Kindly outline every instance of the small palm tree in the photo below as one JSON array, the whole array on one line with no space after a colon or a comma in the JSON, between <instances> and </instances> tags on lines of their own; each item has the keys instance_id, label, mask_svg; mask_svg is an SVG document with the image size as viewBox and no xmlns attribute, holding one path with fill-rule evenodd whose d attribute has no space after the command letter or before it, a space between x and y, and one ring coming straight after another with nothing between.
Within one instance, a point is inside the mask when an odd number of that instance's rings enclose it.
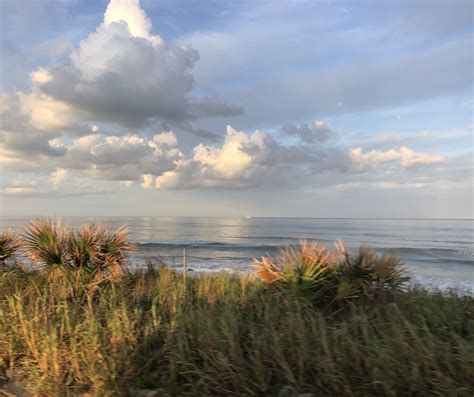
<instances>
[{"instance_id":1,"label":"small palm tree","mask_svg":"<svg viewBox=\"0 0 474 397\"><path fill-rule=\"evenodd\" d=\"M68 236L66 227L57 221L43 218L31 221L25 230L24 237L26 252L31 261L39 263L45 267L50 269L68 266L67 253L67 240Z\"/></svg>"},{"instance_id":2,"label":"small palm tree","mask_svg":"<svg viewBox=\"0 0 474 397\"><path fill-rule=\"evenodd\" d=\"M96 235L98 251L94 259L94 263L98 271L108 270L114 275L120 275L123 271L123 264L128 257L128 253L134 249L135 249L136 245L130 241L129 234L129 230L127 226L123 225L113 232L103 226L97 227Z\"/></svg>"},{"instance_id":3,"label":"small palm tree","mask_svg":"<svg viewBox=\"0 0 474 397\"><path fill-rule=\"evenodd\" d=\"M351 255L340 239L337 246L342 255L343 259L339 264L337 271L339 278L346 281L350 285L357 295L368 299L372 299L385 291L394 291L402 288L409 278L398 257L391 255L377 256L372 249L364 248L360 248L355 255Z\"/></svg>"},{"instance_id":4,"label":"small palm tree","mask_svg":"<svg viewBox=\"0 0 474 397\"><path fill-rule=\"evenodd\" d=\"M300 247L291 247L284 249L276 259L269 257L263 257L259 260L254 260L253 266L262 282L268 285L295 292L298 296L327 308L335 305L341 308L340 304L358 298L363 298L371 300L388 290L393 291L399 289L408 279L399 259L392 256L377 256L373 251L366 249L360 249L356 256L351 256L341 240L336 245L338 251L329 251L326 247L313 243L302 241Z\"/></svg>"},{"instance_id":5,"label":"small palm tree","mask_svg":"<svg viewBox=\"0 0 474 397\"><path fill-rule=\"evenodd\" d=\"M275 259L268 257L263 257L259 260L255 259L253 265L256 270L256 273L265 284L277 286L294 291L297 295L307 300L314 302L319 302L332 299L337 294L338 286L334 282L334 273L338 258L337 254L328 250L325 246L320 245L315 242L310 243L303 240L299 247L289 247L281 251L280 255Z\"/></svg>"},{"instance_id":6,"label":"small palm tree","mask_svg":"<svg viewBox=\"0 0 474 397\"><path fill-rule=\"evenodd\" d=\"M0 235L0 265L5 266L8 260L14 257L14 256L21 246L22 242L21 238L14 233L11 229L7 229L2 233Z\"/></svg>"},{"instance_id":7,"label":"small palm tree","mask_svg":"<svg viewBox=\"0 0 474 397\"><path fill-rule=\"evenodd\" d=\"M80 269L94 270L96 260L97 261L100 248L100 243L97 234L97 229L95 225L88 225L79 230L71 232L68 238L68 252L70 263L73 268Z\"/></svg>"}]
</instances>

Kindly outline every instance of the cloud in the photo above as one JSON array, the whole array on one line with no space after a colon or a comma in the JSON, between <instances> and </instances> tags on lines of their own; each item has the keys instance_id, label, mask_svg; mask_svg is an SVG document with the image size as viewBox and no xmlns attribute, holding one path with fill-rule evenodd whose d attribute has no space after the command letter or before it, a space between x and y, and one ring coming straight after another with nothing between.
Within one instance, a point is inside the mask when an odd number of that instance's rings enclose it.
<instances>
[{"instance_id":1,"label":"cloud","mask_svg":"<svg viewBox=\"0 0 474 397\"><path fill-rule=\"evenodd\" d=\"M193 157L189 159L182 158L176 162L176 168L166 172L155 179L155 186L159 189L215 188L246 188L257 185L271 184L276 180L282 181L286 173L301 164L310 163L314 158L305 148L288 147L282 146L270 136L258 130L250 134L237 131L228 125L226 137L222 147L208 146L201 143L193 148ZM287 171L279 169L286 164Z\"/></svg>"},{"instance_id":2,"label":"cloud","mask_svg":"<svg viewBox=\"0 0 474 397\"><path fill-rule=\"evenodd\" d=\"M105 10L103 25L108 28L112 23L117 22L126 21L130 34L134 37L138 37L145 38L151 41L154 41L161 46L163 43L160 37L150 35L152 25L145 13L140 7L139 0L111 0L107 7L106 12Z\"/></svg>"},{"instance_id":3,"label":"cloud","mask_svg":"<svg viewBox=\"0 0 474 397\"><path fill-rule=\"evenodd\" d=\"M403 146L398 149L392 149L385 151L372 150L366 153L359 147L350 149L350 154L355 172L362 172L369 167L373 167L382 164L393 163L398 162L403 168L411 168L420 165L429 165L443 162L446 158L442 155L427 153L418 153L405 146Z\"/></svg>"},{"instance_id":4,"label":"cloud","mask_svg":"<svg viewBox=\"0 0 474 397\"><path fill-rule=\"evenodd\" d=\"M290 136L296 136L302 141L307 143L324 142L333 134L333 130L325 123L321 121L316 121L309 125L305 123L301 124L299 127L293 124L288 123L284 125L281 129L284 133Z\"/></svg>"},{"instance_id":5,"label":"cloud","mask_svg":"<svg viewBox=\"0 0 474 397\"><path fill-rule=\"evenodd\" d=\"M57 190L45 187L33 186L19 186L17 187L7 187L0 190L0 194L4 196L11 196L19 198L21 197L50 198L53 194L55 198L59 197L84 196L110 195L114 193L114 191L109 189L96 189L89 186L79 186Z\"/></svg>"},{"instance_id":6,"label":"cloud","mask_svg":"<svg viewBox=\"0 0 474 397\"><path fill-rule=\"evenodd\" d=\"M228 125L225 141L221 147L208 146L201 144L193 148L193 157L189 159L183 157L176 162L176 168L156 177L155 186L159 189L214 188L247 188L255 186L287 186L322 173L335 172L346 174L355 174L365 172L369 167L375 171L389 163L392 167L405 169L420 165L434 164L444 161L444 157L440 155L416 152L404 146L384 152L374 150L364 153L362 148L350 148L330 147L316 148L306 145L284 146L266 133L259 131L249 134L238 132Z\"/></svg>"},{"instance_id":7,"label":"cloud","mask_svg":"<svg viewBox=\"0 0 474 397\"><path fill-rule=\"evenodd\" d=\"M23 197L50 198L92 195L107 195L111 194L115 191L109 188L105 188L103 183L98 187L89 185L88 182L80 178L73 179L69 170L60 168L57 168L51 175L38 173L34 175L30 173L22 174L15 174L14 177L4 181L4 187L0 188L0 195L20 198ZM69 177L68 183L63 185L59 189L58 185L62 184Z\"/></svg>"},{"instance_id":8,"label":"cloud","mask_svg":"<svg viewBox=\"0 0 474 397\"><path fill-rule=\"evenodd\" d=\"M241 114L243 110L240 106L226 104L214 98L191 98L194 81L192 70L199 58L198 52L189 46L168 46L160 36L151 34L151 22L140 7L138 0L111 0L105 12L103 23L70 53L68 62L38 69L31 74L31 92L19 94L22 111L29 116L31 125L42 130L68 129L81 122L108 122L133 127L141 127L158 119L173 122L179 122L209 117L234 116Z\"/></svg>"},{"instance_id":9,"label":"cloud","mask_svg":"<svg viewBox=\"0 0 474 397\"><path fill-rule=\"evenodd\" d=\"M373 149L366 151L361 147L345 147L334 139L331 144L309 145L307 141L313 141L315 134L329 134L330 129L324 122L316 122L308 138L304 127L296 127L298 134L304 133L301 144L284 144L266 132L259 130L248 133L227 126L225 141L220 145L210 145L202 143L195 145L189 155L181 148L174 132L164 131L151 137L130 133L126 135L106 135L97 128L92 128L93 133L78 137L69 142L43 134L33 134L30 140L23 140L24 134L6 133L0 134L2 149L1 163L17 170L27 171L40 166L54 187L68 180L68 186L78 178L85 178L89 181L117 181L128 187L136 184L144 189L156 188L161 189L237 189L262 188L270 186L289 187L311 184L319 176L325 174L351 175L369 172L373 174L397 169L401 171L423 165L436 164L445 161L444 157L438 154L417 152L406 146L382 151ZM5 193L26 192L31 186L9 186ZM26 153L30 153L28 162L21 159Z\"/></svg>"},{"instance_id":10,"label":"cloud","mask_svg":"<svg viewBox=\"0 0 474 397\"><path fill-rule=\"evenodd\" d=\"M146 174L142 175L142 180L141 186L142 188L147 189L151 188L153 186L154 176L151 174Z\"/></svg>"},{"instance_id":11,"label":"cloud","mask_svg":"<svg viewBox=\"0 0 474 397\"><path fill-rule=\"evenodd\" d=\"M74 126L77 121L77 117L78 115L73 107L67 103L56 100L52 97L42 93L33 85L33 90L30 94L19 93L19 98L22 112L29 115L30 124L37 129L49 131L54 130L58 130Z\"/></svg>"},{"instance_id":12,"label":"cloud","mask_svg":"<svg viewBox=\"0 0 474 397\"><path fill-rule=\"evenodd\" d=\"M377 134L374 136L376 142L385 143L399 143L418 139L429 138L433 138L434 135L432 131L423 130L416 133L407 134L403 134L392 132L385 132Z\"/></svg>"},{"instance_id":13,"label":"cloud","mask_svg":"<svg viewBox=\"0 0 474 397\"><path fill-rule=\"evenodd\" d=\"M361 190L366 189L385 190L412 189L420 189L424 187L425 183L421 182L389 181L379 181L377 182L352 182L340 184L336 184L334 187L339 190L348 190L357 189Z\"/></svg>"},{"instance_id":14,"label":"cloud","mask_svg":"<svg viewBox=\"0 0 474 397\"><path fill-rule=\"evenodd\" d=\"M250 11L237 15L226 24L195 31L182 39L182 43L191 42L200 52L202 59L196 67L196 80L201 90L220 88L220 95L231 101L245 103L246 113L238 122L244 129L256 126L276 125L295 120L309 120L409 104L437 97L460 94L467 95L472 84L472 20L472 2L460 1L457 7L450 7L446 2L437 2L433 9L415 1L403 5L399 2L380 2L376 5L365 4L343 16L335 14L329 5L321 2L257 2ZM392 18L389 23L380 23L380 19L387 11L389 6Z\"/></svg>"},{"instance_id":15,"label":"cloud","mask_svg":"<svg viewBox=\"0 0 474 397\"><path fill-rule=\"evenodd\" d=\"M215 117L224 116L232 117L233 116L240 116L243 112L243 108L240 106L225 103L215 98L209 97L205 97L192 100L190 108L190 113L193 118Z\"/></svg>"},{"instance_id":16,"label":"cloud","mask_svg":"<svg viewBox=\"0 0 474 397\"><path fill-rule=\"evenodd\" d=\"M165 132L157 135L150 139L133 134L122 136L104 136L100 134L93 134L75 139L69 147L60 163L62 167L81 171L90 177L97 179L125 181L140 181L143 174L161 175L162 173L175 168L175 162L179 160L184 156L180 150L174 147L177 141L173 132Z\"/></svg>"},{"instance_id":17,"label":"cloud","mask_svg":"<svg viewBox=\"0 0 474 397\"><path fill-rule=\"evenodd\" d=\"M24 195L29 194L33 192L33 189L30 187L9 187L2 189L1 192L6 195Z\"/></svg>"},{"instance_id":18,"label":"cloud","mask_svg":"<svg viewBox=\"0 0 474 397\"><path fill-rule=\"evenodd\" d=\"M67 179L69 171L66 169L62 168L58 168L51 174L51 178L53 185L57 186L64 182Z\"/></svg>"},{"instance_id":19,"label":"cloud","mask_svg":"<svg viewBox=\"0 0 474 397\"><path fill-rule=\"evenodd\" d=\"M1 130L0 131L0 163L2 167L15 169L16 171L20 171L28 169L37 171L39 167L47 166L50 160L64 155L65 149L58 139L59 133L55 131L45 131L37 129L28 124L28 120L22 115L21 106L15 99L9 96L4 95L1 99L0 106Z\"/></svg>"},{"instance_id":20,"label":"cloud","mask_svg":"<svg viewBox=\"0 0 474 397\"><path fill-rule=\"evenodd\" d=\"M193 149L193 159L182 159L178 161L174 170L171 170L156 178L155 185L158 189L170 189L181 188L235 186L246 185L252 178L257 169L257 165L254 156L246 152L245 147L252 145L259 153L264 147L263 134L258 132L248 135L242 132L238 132L228 126L225 142L221 148L206 146L201 143Z\"/></svg>"},{"instance_id":21,"label":"cloud","mask_svg":"<svg viewBox=\"0 0 474 397\"><path fill-rule=\"evenodd\" d=\"M132 187L134 182L135 181L130 180L126 180L124 181L120 181L120 184L128 188Z\"/></svg>"}]
</instances>

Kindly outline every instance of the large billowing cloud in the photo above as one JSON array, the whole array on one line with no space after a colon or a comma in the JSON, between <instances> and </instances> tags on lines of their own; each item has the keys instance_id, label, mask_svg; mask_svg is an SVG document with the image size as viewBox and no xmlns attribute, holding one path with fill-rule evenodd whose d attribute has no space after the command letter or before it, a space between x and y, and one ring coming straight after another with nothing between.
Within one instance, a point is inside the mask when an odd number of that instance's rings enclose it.
<instances>
[{"instance_id":1,"label":"large billowing cloud","mask_svg":"<svg viewBox=\"0 0 474 397\"><path fill-rule=\"evenodd\" d=\"M306 184L315 176L330 172L345 175L361 174L370 171L374 174L396 169L400 170L443 162L445 157L436 154L416 152L405 146L385 151L373 150L364 152L362 148L302 144L292 145L284 144L263 131L258 130L252 133L239 132L228 125L225 140L221 146L214 146L201 143L193 148L191 156L187 156L178 146L176 135L172 131L157 133L151 139L137 134L117 135L103 135L97 128L93 128L93 134L78 137L67 145L56 139L49 142L52 153L48 158L56 164L50 175L51 183L55 186L61 185L76 176L106 181L119 181L130 187L134 182L144 188L173 189L211 188L240 189L267 186L284 186ZM23 191L24 186L12 186L13 190L19 188Z\"/></svg>"},{"instance_id":2,"label":"large billowing cloud","mask_svg":"<svg viewBox=\"0 0 474 397\"><path fill-rule=\"evenodd\" d=\"M225 103L211 96L193 97L194 80L193 71L199 59L199 53L190 46L170 46L159 36L153 34L151 22L136 0L111 0L105 12L102 24L64 57L51 65L38 68L29 74L30 91L0 96L2 127L0 135L0 165L16 172L35 176L32 180L13 178L1 192L10 195L30 195L61 191L82 194L108 191L89 187L100 181L148 189L244 189L269 186L310 186L317 177L323 174L338 175L348 179L355 174L385 175L395 170L401 173L420 167L441 163L446 159L439 154L418 152L400 142L393 146L373 147L359 143L352 145L337 140L338 136L332 127L321 121L299 124L286 123L279 131L285 135L282 141L261 130L250 133L236 130L228 125L223 143L209 144L221 135L206 129L204 123L196 123L197 119L240 115L243 109L238 106ZM357 92L357 103L361 102L357 76L342 67L316 73L311 69L308 76L300 73L278 79L270 75L255 85L256 93L245 92L242 102L251 103L258 97L258 102L251 111L263 119L270 114L276 126L289 114L299 120L324 109L351 105L351 92ZM288 94L294 91L303 92L305 100L277 107L275 86ZM194 135L193 142L177 140L181 129ZM220 69L235 60L236 52L227 58L222 55ZM362 68L368 86L373 75ZM318 92L324 92L325 96L312 97ZM197 145L197 136L206 139ZM225 45L223 51L229 52L230 45ZM383 87L397 84L383 82ZM378 100L377 95L372 95L372 101ZM347 104L338 103L342 98Z\"/></svg>"},{"instance_id":3,"label":"large billowing cloud","mask_svg":"<svg viewBox=\"0 0 474 397\"><path fill-rule=\"evenodd\" d=\"M198 52L187 46L168 46L160 36L152 34L150 21L140 7L138 0L111 0L106 10L102 24L71 52L68 62L37 70L31 74L32 92L19 94L23 112L29 115L31 125L42 130L61 129L72 127L77 123L83 121L118 123L127 126L138 127L156 119L176 122L207 117L238 115L243 111L239 106L229 105L212 98L196 98L190 96L194 83L192 69L199 58Z\"/></svg>"},{"instance_id":4,"label":"large billowing cloud","mask_svg":"<svg viewBox=\"0 0 474 397\"><path fill-rule=\"evenodd\" d=\"M391 149L385 152L374 150L364 153L361 148L321 147L316 148L311 145L284 145L263 131L256 131L252 133L239 132L228 125L225 141L221 146L210 146L202 143L194 147L191 157L187 157L177 146L178 142L174 133L168 132L157 134L150 139L134 134L123 136L103 136L97 133L77 138L65 149L66 153L59 163L61 167L53 175L54 179L64 180L67 175L64 170L69 169L95 179L136 182L146 189L153 187L161 189L220 188L239 189L257 186L284 186L324 172L336 172L346 174L362 173L371 168L375 173L385 167L405 169L417 165L438 163L444 160L442 156L425 153L418 153L404 146L399 149Z\"/></svg>"},{"instance_id":5,"label":"large billowing cloud","mask_svg":"<svg viewBox=\"0 0 474 397\"><path fill-rule=\"evenodd\" d=\"M380 169L386 166L398 168L408 168L416 165L440 163L444 160L443 156L416 152L404 146L398 150L392 149L386 152L371 151L364 154L361 148L351 148L347 150L335 147L317 149L308 145L283 145L266 133L259 131L249 134L238 132L228 125L226 139L221 148L201 144L194 148L192 158L177 160L175 168L156 178L155 185L158 189L192 188L196 187L213 188L219 187L236 188L246 188L257 185L285 185L290 181L301 180L310 176L330 171L335 171L348 174L365 172L369 166Z\"/></svg>"},{"instance_id":6,"label":"large billowing cloud","mask_svg":"<svg viewBox=\"0 0 474 397\"><path fill-rule=\"evenodd\" d=\"M98 134L92 134L78 138L68 147L65 155L61 162L62 167L81 171L88 176L96 179L126 181L139 181L144 174L160 175L167 171L175 168L175 163L183 157L182 151L174 147L177 141L173 132L163 132L149 139L137 135L115 136L102 136Z\"/></svg>"}]
</instances>

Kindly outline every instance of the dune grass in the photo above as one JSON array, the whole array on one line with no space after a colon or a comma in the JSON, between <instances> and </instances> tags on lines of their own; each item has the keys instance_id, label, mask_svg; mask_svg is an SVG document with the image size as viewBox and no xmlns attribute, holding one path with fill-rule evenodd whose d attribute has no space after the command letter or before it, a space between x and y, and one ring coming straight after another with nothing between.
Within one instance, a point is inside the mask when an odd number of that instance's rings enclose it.
<instances>
[{"instance_id":1,"label":"dune grass","mask_svg":"<svg viewBox=\"0 0 474 397\"><path fill-rule=\"evenodd\" d=\"M20 266L0 266L0 396L15 385L28 395L49 396L117 396L140 395L140 390L156 390L158 395L227 396L295 396L306 393L319 396L472 396L474 389L474 298L456 293L429 292L419 288L401 288L404 277L397 260L391 257L378 258L364 249L352 257L341 247L337 253L309 243L286 251L278 258L263 258L255 263L257 273L243 276L228 274L203 275L186 278L165 266L132 272L103 271L123 264L129 247L125 233L84 231L63 233L43 225L47 237L41 237L39 251L31 251L39 241L30 241L26 252L38 261L38 267L26 271ZM94 244L92 235L109 237L98 241L116 241L110 245ZM59 237L76 248L56 244ZM72 236L83 242L72 242Z\"/></svg>"},{"instance_id":2,"label":"dune grass","mask_svg":"<svg viewBox=\"0 0 474 397\"><path fill-rule=\"evenodd\" d=\"M272 395L291 396L301 393L313 393L318 396L429 395L471 396L473 391L474 326L473 297L427 292L418 288L394 295L377 304L352 303L342 312L334 314L316 309L293 293L277 290L269 291L263 284L251 278L227 274L189 278L185 284L182 276L166 268L128 273L119 281L110 281L96 289L83 285L67 298L60 291L67 288L68 280L52 280L40 272L27 272L17 269L0 271L0 373L6 383L5 370L27 387L29 395L133 395L133 389L156 389L167 395Z\"/></svg>"}]
</instances>

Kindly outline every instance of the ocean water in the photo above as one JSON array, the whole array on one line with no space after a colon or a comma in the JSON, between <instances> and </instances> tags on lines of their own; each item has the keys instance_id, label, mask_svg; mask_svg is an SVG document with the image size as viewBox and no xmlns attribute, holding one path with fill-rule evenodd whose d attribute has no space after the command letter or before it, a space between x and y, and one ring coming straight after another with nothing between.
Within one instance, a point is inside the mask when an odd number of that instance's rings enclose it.
<instances>
[{"instance_id":1,"label":"ocean water","mask_svg":"<svg viewBox=\"0 0 474 397\"><path fill-rule=\"evenodd\" d=\"M378 253L389 253L398 255L416 282L443 289L455 287L474 293L474 220L405 220L383 219L257 218L184 218L144 217L114 217L106 218L70 217L62 219L73 227L90 222L105 222L114 228L126 223L130 228L132 239L140 244L132 256L133 266L143 266L147 259L162 260L170 266L181 268L183 249L187 250L189 267L195 271L210 272L222 270L249 271L252 259L264 255L275 255L281 247L298 243L301 239L316 240L332 247L336 239L342 239L350 250L362 245L371 247ZM5 217L0 220L0 229L11 228L20 231L29 222L29 218Z\"/></svg>"}]
</instances>

